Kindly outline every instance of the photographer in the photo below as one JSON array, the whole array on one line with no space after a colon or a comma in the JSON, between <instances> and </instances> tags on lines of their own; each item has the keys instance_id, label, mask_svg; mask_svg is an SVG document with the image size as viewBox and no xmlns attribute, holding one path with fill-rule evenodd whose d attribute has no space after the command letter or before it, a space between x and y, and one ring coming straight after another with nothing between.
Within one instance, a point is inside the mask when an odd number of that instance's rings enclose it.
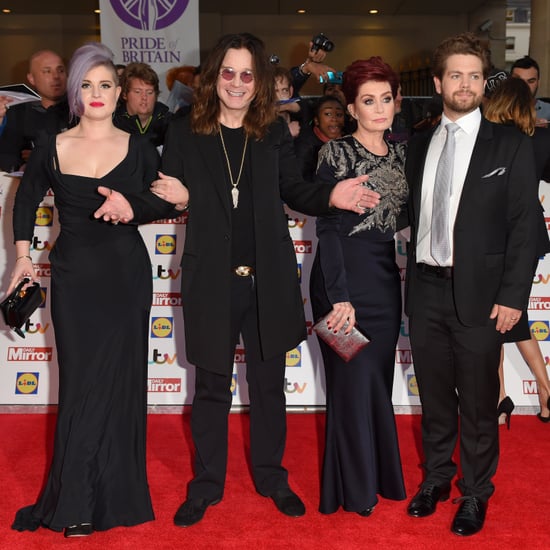
<instances>
[{"instance_id":1,"label":"photographer","mask_svg":"<svg viewBox=\"0 0 550 550\"><path fill-rule=\"evenodd\" d=\"M299 96L299 91L312 74L319 83L322 78L327 79L329 71L335 72L335 69L323 63L326 57L326 54L334 49L334 43L329 40L323 33L320 33L313 37L309 44L308 58L302 64L291 69L292 81L295 96Z\"/></svg>"}]
</instances>

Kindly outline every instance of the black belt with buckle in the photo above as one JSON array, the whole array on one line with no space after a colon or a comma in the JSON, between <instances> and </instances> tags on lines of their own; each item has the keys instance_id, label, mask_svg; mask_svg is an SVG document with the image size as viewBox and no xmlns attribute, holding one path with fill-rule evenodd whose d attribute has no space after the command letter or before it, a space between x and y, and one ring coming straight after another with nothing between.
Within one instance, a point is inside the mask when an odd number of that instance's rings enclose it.
<instances>
[{"instance_id":1,"label":"black belt with buckle","mask_svg":"<svg viewBox=\"0 0 550 550\"><path fill-rule=\"evenodd\" d=\"M453 267L443 266L433 266L428 264L422 263L417 263L416 265L418 270L422 272L439 278L446 279L451 279L453 274Z\"/></svg>"},{"instance_id":2,"label":"black belt with buckle","mask_svg":"<svg viewBox=\"0 0 550 550\"><path fill-rule=\"evenodd\" d=\"M237 276L241 277L245 277L252 276L254 273L254 268L250 266L243 265L233 268L232 270Z\"/></svg>"}]
</instances>

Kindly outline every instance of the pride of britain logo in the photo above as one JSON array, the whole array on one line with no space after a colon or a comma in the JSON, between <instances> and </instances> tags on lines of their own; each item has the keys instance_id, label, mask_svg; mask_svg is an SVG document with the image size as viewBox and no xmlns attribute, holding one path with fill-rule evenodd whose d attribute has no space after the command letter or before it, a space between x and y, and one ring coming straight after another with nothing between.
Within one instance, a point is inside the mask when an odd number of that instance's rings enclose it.
<instances>
[{"instance_id":1,"label":"pride of britain logo","mask_svg":"<svg viewBox=\"0 0 550 550\"><path fill-rule=\"evenodd\" d=\"M150 31L163 29L178 20L188 6L189 0L110 0L111 6L120 19L130 26L137 29Z\"/></svg>"}]
</instances>

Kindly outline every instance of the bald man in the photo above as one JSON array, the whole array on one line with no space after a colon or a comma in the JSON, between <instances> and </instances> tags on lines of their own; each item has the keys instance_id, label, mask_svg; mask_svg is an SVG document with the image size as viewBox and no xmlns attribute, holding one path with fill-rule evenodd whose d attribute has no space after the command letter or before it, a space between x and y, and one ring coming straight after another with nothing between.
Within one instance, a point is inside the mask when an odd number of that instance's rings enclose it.
<instances>
[{"instance_id":1,"label":"bald man","mask_svg":"<svg viewBox=\"0 0 550 550\"><path fill-rule=\"evenodd\" d=\"M55 134L66 130L69 126L69 111L65 96L66 92L67 76L64 62L58 54L49 50L42 50L33 54L30 59L27 80L40 96L40 100L33 102L18 104L10 107L8 98L0 95L0 125L4 126L0 139L0 170L9 171L21 169L28 157L38 136L42 133Z\"/></svg>"}]
</instances>

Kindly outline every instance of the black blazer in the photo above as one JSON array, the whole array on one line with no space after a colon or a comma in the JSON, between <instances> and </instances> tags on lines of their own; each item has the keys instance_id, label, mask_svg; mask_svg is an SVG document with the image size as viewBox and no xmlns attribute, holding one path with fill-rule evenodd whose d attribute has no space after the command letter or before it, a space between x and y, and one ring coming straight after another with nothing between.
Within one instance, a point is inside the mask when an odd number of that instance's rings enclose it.
<instances>
[{"instance_id":1,"label":"black blazer","mask_svg":"<svg viewBox=\"0 0 550 550\"><path fill-rule=\"evenodd\" d=\"M515 128L492 123L482 118L481 124L465 180L454 227L454 270L453 289L458 319L467 326L482 326L487 323L492 306L498 304L522 310L526 308L532 283L533 260L536 256L537 222L540 217L540 206L532 143L530 138ZM405 169L410 189L409 215L411 226L411 244L408 257L405 299L405 311L411 317L422 304L415 301L416 258L416 240L419 218L422 180L427 151L433 131L414 135L410 142Z\"/></svg>"},{"instance_id":2,"label":"black blazer","mask_svg":"<svg viewBox=\"0 0 550 550\"><path fill-rule=\"evenodd\" d=\"M225 162L218 135L193 135L187 117L175 117L168 127L162 159L162 172L178 178L189 188L190 206L182 261L182 291L187 357L189 362L207 370L225 374L232 361L234 351L230 337L231 251L231 206L224 167ZM254 224L257 293L261 347L264 359L268 359L292 349L306 338L305 318L298 277L296 256L283 206L283 200L292 208L310 215L318 215L328 211L329 196L333 186L322 186L304 181L300 175L291 137L285 122L281 118L270 126L268 134L260 141L253 140L249 142ZM142 214L138 203L132 202L138 221Z\"/></svg>"}]
</instances>

